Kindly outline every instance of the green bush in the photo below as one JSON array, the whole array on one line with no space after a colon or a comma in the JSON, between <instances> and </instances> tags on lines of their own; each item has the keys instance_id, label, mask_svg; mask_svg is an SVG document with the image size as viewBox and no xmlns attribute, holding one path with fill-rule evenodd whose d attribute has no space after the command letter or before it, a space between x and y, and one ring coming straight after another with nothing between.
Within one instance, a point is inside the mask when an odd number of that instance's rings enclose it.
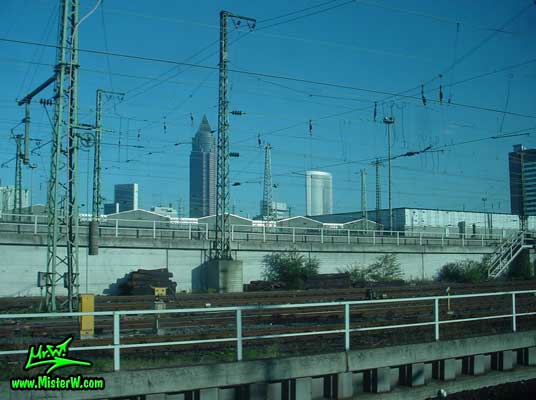
<instances>
[{"instance_id":1,"label":"green bush","mask_svg":"<svg viewBox=\"0 0 536 400\"><path fill-rule=\"evenodd\" d=\"M308 258L294 250L290 250L285 252L279 252L266 255L263 259L263 270L262 275L263 279L270 281L278 281L286 283L288 289L302 289L307 279L318 274L319 262L316 258Z\"/></svg>"},{"instance_id":2,"label":"green bush","mask_svg":"<svg viewBox=\"0 0 536 400\"><path fill-rule=\"evenodd\" d=\"M441 268L436 277L436 280L444 282L473 283L485 281L487 278L488 263L486 257L482 261L466 260L448 263Z\"/></svg>"},{"instance_id":3,"label":"green bush","mask_svg":"<svg viewBox=\"0 0 536 400\"><path fill-rule=\"evenodd\" d=\"M380 256L371 264L367 266L355 265L349 265L343 268L339 268L336 270L340 273L345 273L349 274L352 285L359 285L374 282L386 282L400 280L403 276L400 264L394 254L388 254L386 255Z\"/></svg>"}]
</instances>

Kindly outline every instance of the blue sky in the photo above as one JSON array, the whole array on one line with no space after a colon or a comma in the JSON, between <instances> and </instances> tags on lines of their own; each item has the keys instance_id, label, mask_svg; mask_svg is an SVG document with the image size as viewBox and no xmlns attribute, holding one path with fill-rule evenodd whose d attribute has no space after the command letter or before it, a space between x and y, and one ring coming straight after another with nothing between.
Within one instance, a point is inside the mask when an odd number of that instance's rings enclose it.
<instances>
[{"instance_id":1,"label":"blue sky","mask_svg":"<svg viewBox=\"0 0 536 400\"><path fill-rule=\"evenodd\" d=\"M80 27L80 48L217 67L220 8L258 19L257 30L249 33L243 28L230 32L229 68L334 84L345 88L255 76L236 72L230 74L230 109L245 111L245 116L231 116L231 150L241 154L231 161L231 181L244 183L232 188L232 200L238 213L257 215L262 194L263 152L257 144L258 137L272 145L272 171L277 201L287 201L295 215L305 210L305 170L311 167L333 173L334 212L360 210L360 169L367 169L367 201L370 209L375 206L375 173L370 161L387 155L386 129L381 120L384 115L394 115L393 154L397 155L429 146L445 151L393 160L393 206L478 210L485 209L506 212L510 211L507 154L513 144L536 145L536 6L529 0L493 1L400 0L334 1L307 13L347 3L328 11L287 22L301 13L274 20L263 21L327 1L153 1L106 0ZM80 119L86 123L94 122L95 92L98 88L127 93L122 102L107 101L104 119L105 133L103 156L103 195L111 201L114 183L138 182L142 208L182 201L188 211L188 144L173 145L191 140L204 113L214 129L217 125L218 73L214 70L80 52ZM54 49L0 41L0 67L2 87L0 121L0 162L8 161L16 150L9 131L24 115L15 102L51 75L55 57ZM0 38L56 44L57 0L5 0L0 13ZM37 169L24 169L24 187L32 187L34 204L46 201L50 148L46 146L32 156ZM91 203L92 152L80 151L80 204ZM32 137L46 143L51 137L50 124L41 105L32 104ZM515 131L529 135L444 147L451 144ZM2 184L14 184L14 161L0 169ZM382 168L382 203L387 207L387 170ZM81 15L86 14L96 3L82 0ZM422 83L428 101L425 107L419 98ZM432 102L439 99L439 85L443 85L444 104ZM381 93L403 93L408 96L390 96ZM372 115L377 101L377 121ZM51 96L51 89L38 98ZM314 127L309 136L309 119Z\"/></svg>"}]
</instances>

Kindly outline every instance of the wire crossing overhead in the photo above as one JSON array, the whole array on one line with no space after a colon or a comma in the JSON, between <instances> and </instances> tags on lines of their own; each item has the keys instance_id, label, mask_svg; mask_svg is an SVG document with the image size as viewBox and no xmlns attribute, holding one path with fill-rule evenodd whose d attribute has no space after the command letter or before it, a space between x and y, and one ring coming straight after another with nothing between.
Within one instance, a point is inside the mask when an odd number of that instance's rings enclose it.
<instances>
[{"instance_id":1,"label":"wire crossing overhead","mask_svg":"<svg viewBox=\"0 0 536 400\"><path fill-rule=\"evenodd\" d=\"M220 13L220 43L219 66L219 86L218 119L217 158L216 208L216 220L215 239L211 258L218 260L228 260L232 259L231 255L230 240L230 226L228 222L229 214L230 197L229 166L229 140L228 131L229 127L228 76L228 19L231 19L237 28L243 21L247 24L251 30L255 28L255 19L237 15L222 10Z\"/></svg>"}]
</instances>

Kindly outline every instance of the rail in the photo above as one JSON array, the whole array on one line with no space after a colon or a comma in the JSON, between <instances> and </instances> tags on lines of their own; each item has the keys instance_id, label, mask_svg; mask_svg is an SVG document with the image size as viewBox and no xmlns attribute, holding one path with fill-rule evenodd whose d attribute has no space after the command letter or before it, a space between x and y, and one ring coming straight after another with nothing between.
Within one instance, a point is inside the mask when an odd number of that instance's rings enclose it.
<instances>
[{"instance_id":1,"label":"rail","mask_svg":"<svg viewBox=\"0 0 536 400\"><path fill-rule=\"evenodd\" d=\"M227 342L236 342L236 359L240 362L243 358L243 345L245 341L294 337L340 334L344 337L345 350L349 352L351 343L350 339L353 332L360 332L430 326L434 327L434 337L435 341L440 341L440 326L447 324L510 318L512 332L516 332L518 319L527 316L536 315L536 311L524 312L519 312L516 303L516 296L523 294L536 294L536 290L515 291L471 294L373 300L295 304L266 305L202 308L154 310L141 310L61 313L8 314L0 314L0 320L31 319L38 318L42 320L47 318L91 316L113 316L113 341L111 345L82 346L70 348L71 351L113 350L113 365L115 371L119 371L121 367L121 349ZM235 330L235 336L211 339L154 342L121 344L121 317L133 315L147 315L197 313L220 313L223 312L234 312ZM328 306L344 308L344 328L328 330L273 334L269 335L247 336L243 335L244 330L243 313L250 311L287 309L308 309ZM426 322L421 322L369 327L360 327L352 326L350 317L352 309L361 305L401 303L416 303L429 302L433 305L433 319ZM446 300L448 305L454 299L489 297L505 296L511 299L511 312L507 314L490 315L470 318L464 318L441 320L440 315L440 300ZM28 349L0 350L0 356L23 354L27 354Z\"/></svg>"},{"instance_id":2,"label":"rail","mask_svg":"<svg viewBox=\"0 0 536 400\"><path fill-rule=\"evenodd\" d=\"M356 244L378 246L386 245L397 246L442 246L481 247L496 246L504 242L507 238L504 230L500 234L472 233L457 233L421 231L395 231L363 230L322 227L301 227L263 226L232 224L230 228L230 241L250 241L300 243L324 243L352 245ZM194 240L211 240L215 238L215 233L210 224L174 221L119 220L119 219L108 220L102 219L98 231L98 236L102 238L171 239ZM20 233L38 235L45 235L47 231L46 216L38 215L24 215L0 214L0 232ZM89 231L87 221L81 221L78 232L82 235L87 235ZM63 226L59 229L67 229Z\"/></svg>"}]
</instances>

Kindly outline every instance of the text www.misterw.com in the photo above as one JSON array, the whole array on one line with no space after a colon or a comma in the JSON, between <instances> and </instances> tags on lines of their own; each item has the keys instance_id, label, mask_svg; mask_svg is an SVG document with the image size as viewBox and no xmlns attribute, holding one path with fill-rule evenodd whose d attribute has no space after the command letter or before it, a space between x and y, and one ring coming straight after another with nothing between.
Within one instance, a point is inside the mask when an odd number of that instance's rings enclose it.
<instances>
[{"instance_id":1,"label":"text www.misterw.com","mask_svg":"<svg viewBox=\"0 0 536 400\"><path fill-rule=\"evenodd\" d=\"M10 382L12 390L102 390L105 386L105 382L103 378L85 378L80 375L76 376L62 377L53 377L45 375L41 375L33 378L12 378Z\"/></svg>"}]
</instances>

